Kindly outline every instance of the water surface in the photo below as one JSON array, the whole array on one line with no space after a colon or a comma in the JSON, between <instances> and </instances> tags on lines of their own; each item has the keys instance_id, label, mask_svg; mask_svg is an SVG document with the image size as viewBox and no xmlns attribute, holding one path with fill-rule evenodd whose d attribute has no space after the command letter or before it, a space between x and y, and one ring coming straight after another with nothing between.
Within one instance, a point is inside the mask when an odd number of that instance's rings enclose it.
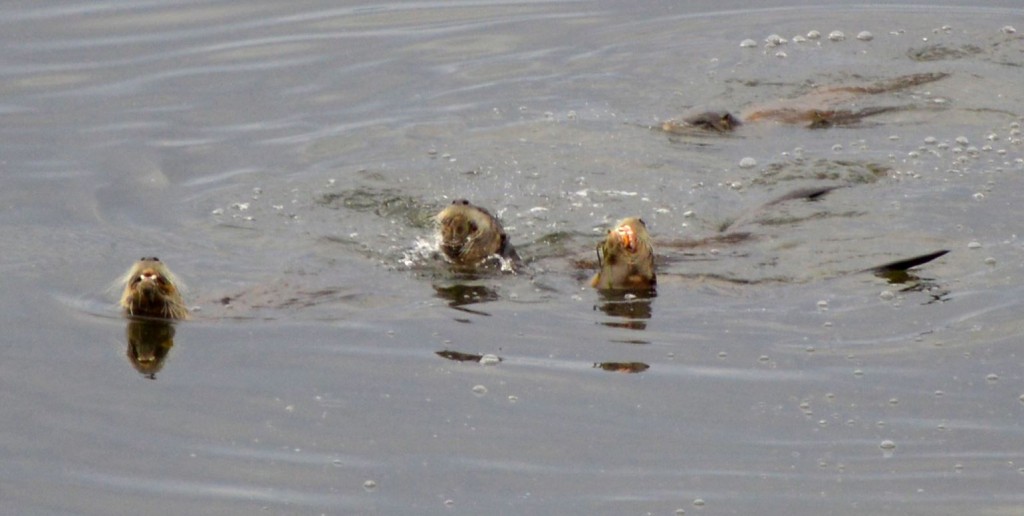
<instances>
[{"instance_id":1,"label":"water surface","mask_svg":"<svg viewBox=\"0 0 1024 516\"><path fill-rule=\"evenodd\" d=\"M782 1L754 10L727 2L626 6L613 2L456 2L351 5L211 2L15 3L1 8L0 116L2 321L0 381L4 409L0 501L18 514L363 514L880 514L1014 514L1024 507L1022 433L1020 219L1024 154L1021 139L1022 18L1015 2L983 2L981 6L812 6ZM814 130L775 122L748 123L731 135L664 133L661 122L710 108L746 114L827 88L870 85L914 74L942 75L935 82L846 100L839 108L894 107L853 126ZM430 215L455 198L467 198L498 213L528 266L520 274L457 275L429 256ZM155 333L160 364L140 363L108 285L138 257L157 255L189 283L195 319ZM629 214L645 217L659 250L659 290L651 299L608 298L590 290L580 269L610 223ZM937 248L953 251L898 285L859 270ZM761 206L795 188L843 186L820 199ZM714 240L732 231L752 235L739 241Z\"/></svg>"}]
</instances>

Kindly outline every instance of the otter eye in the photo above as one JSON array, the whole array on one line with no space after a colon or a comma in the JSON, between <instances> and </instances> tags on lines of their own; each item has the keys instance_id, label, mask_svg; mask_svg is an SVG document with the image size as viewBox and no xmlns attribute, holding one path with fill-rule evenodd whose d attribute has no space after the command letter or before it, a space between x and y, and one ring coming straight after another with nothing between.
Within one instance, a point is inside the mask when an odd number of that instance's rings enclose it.
<instances>
[{"instance_id":1,"label":"otter eye","mask_svg":"<svg viewBox=\"0 0 1024 516\"><path fill-rule=\"evenodd\" d=\"M452 201L452 205L460 205L467 206L471 203L468 200L464 199L457 199Z\"/></svg>"},{"instance_id":2,"label":"otter eye","mask_svg":"<svg viewBox=\"0 0 1024 516\"><path fill-rule=\"evenodd\" d=\"M646 227L646 222L641 218L638 219L642 226Z\"/></svg>"},{"instance_id":3,"label":"otter eye","mask_svg":"<svg viewBox=\"0 0 1024 516\"><path fill-rule=\"evenodd\" d=\"M475 232L478 230L478 226L475 222L471 221L470 221L468 225L470 233L471 232Z\"/></svg>"},{"instance_id":4,"label":"otter eye","mask_svg":"<svg viewBox=\"0 0 1024 516\"><path fill-rule=\"evenodd\" d=\"M150 259L155 262L159 262L160 261L158 257L152 256Z\"/></svg>"}]
</instances>

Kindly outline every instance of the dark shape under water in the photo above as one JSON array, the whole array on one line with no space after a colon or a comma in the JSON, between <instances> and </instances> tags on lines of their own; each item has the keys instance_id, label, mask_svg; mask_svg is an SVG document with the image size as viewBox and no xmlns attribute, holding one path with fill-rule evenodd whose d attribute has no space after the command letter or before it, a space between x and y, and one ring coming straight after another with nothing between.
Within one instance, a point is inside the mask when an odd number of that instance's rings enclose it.
<instances>
[{"instance_id":1,"label":"dark shape under water","mask_svg":"<svg viewBox=\"0 0 1024 516\"><path fill-rule=\"evenodd\" d=\"M598 368L608 372L631 373L640 373L646 371L650 367L648 364L640 362L604 362L602 363L595 363L593 368Z\"/></svg>"},{"instance_id":2,"label":"dark shape under water","mask_svg":"<svg viewBox=\"0 0 1024 516\"><path fill-rule=\"evenodd\" d=\"M480 362L484 357L484 355L466 353L450 350L443 350L435 352L436 355L449 360L463 362ZM499 362L505 359L498 357Z\"/></svg>"}]
</instances>

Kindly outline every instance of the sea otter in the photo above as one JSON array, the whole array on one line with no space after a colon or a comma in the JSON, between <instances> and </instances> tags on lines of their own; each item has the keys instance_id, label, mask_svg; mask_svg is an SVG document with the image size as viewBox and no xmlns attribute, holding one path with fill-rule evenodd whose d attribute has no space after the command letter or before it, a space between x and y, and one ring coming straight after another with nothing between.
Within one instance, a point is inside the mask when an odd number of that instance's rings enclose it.
<instances>
[{"instance_id":1,"label":"sea otter","mask_svg":"<svg viewBox=\"0 0 1024 516\"><path fill-rule=\"evenodd\" d=\"M498 255L516 267L520 264L520 259L499 221L486 209L476 206L464 199L457 199L435 216L439 229L441 240L440 248L444 255L451 263L461 266L476 266L491 256Z\"/></svg>"},{"instance_id":2,"label":"sea otter","mask_svg":"<svg viewBox=\"0 0 1024 516\"><path fill-rule=\"evenodd\" d=\"M607 234L606 239L597 246L599 270L590 283L595 288L604 290L629 289L641 290L654 288L656 280L653 246L644 221L640 218L632 217L621 220Z\"/></svg>"},{"instance_id":3,"label":"sea otter","mask_svg":"<svg viewBox=\"0 0 1024 516\"><path fill-rule=\"evenodd\" d=\"M904 111L915 108L911 105L883 106L864 106L866 96L893 93L938 81L949 77L949 73L918 73L859 85L821 86L793 98L783 99L749 108L740 116L724 111L711 111L696 113L679 120L669 120L662 123L660 130L672 134L688 134L694 131L725 133L732 132L745 123L768 121L786 124L800 125L814 129L857 125L867 118L884 113Z\"/></svg>"},{"instance_id":4,"label":"sea otter","mask_svg":"<svg viewBox=\"0 0 1024 516\"><path fill-rule=\"evenodd\" d=\"M143 257L131 267L122 280L124 288L120 303L126 315L170 319L188 319L189 311L184 302L180 292L182 285L172 272L156 257Z\"/></svg>"}]
</instances>

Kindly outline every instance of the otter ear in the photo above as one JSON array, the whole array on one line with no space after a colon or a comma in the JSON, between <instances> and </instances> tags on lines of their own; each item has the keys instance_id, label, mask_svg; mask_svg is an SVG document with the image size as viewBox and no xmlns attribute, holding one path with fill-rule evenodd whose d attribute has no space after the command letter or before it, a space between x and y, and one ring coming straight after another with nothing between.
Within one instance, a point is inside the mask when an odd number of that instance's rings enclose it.
<instances>
[{"instance_id":1,"label":"otter ear","mask_svg":"<svg viewBox=\"0 0 1024 516\"><path fill-rule=\"evenodd\" d=\"M645 221L641 218L638 219L642 226L643 225L645 227L647 226Z\"/></svg>"}]
</instances>

